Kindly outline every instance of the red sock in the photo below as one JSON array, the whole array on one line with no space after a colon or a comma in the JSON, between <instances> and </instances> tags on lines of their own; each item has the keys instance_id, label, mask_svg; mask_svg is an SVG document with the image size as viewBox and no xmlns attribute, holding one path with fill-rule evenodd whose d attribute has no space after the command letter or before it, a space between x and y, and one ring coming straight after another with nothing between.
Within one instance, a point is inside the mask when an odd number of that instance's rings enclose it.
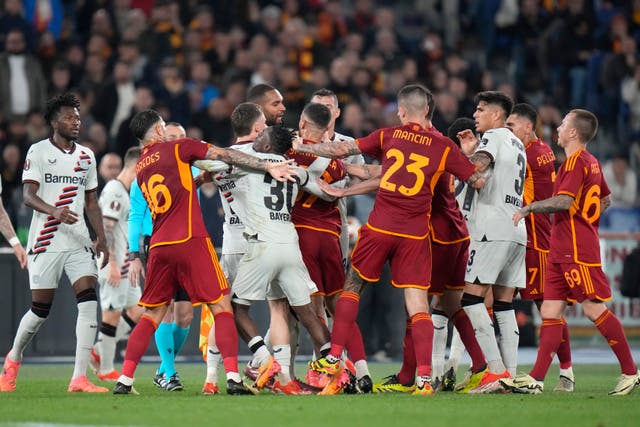
<instances>
[{"instance_id":1,"label":"red sock","mask_svg":"<svg viewBox=\"0 0 640 427\"><path fill-rule=\"evenodd\" d=\"M157 324L152 319L145 315L143 315L131 333L126 346L125 357L122 370L122 374L132 379L138 364L141 358L146 351L152 336L157 328Z\"/></svg>"},{"instance_id":2,"label":"red sock","mask_svg":"<svg viewBox=\"0 0 640 427\"><path fill-rule=\"evenodd\" d=\"M431 364L433 340L434 329L432 321L429 313L421 312L411 317L411 322L412 336L415 349L417 376L429 376L431 373Z\"/></svg>"},{"instance_id":3,"label":"red sock","mask_svg":"<svg viewBox=\"0 0 640 427\"><path fill-rule=\"evenodd\" d=\"M612 312L607 309L596 319L594 323L599 331L605 338L618 359L623 374L628 375L634 375L637 371L623 328L618 318Z\"/></svg>"},{"instance_id":4,"label":"red sock","mask_svg":"<svg viewBox=\"0 0 640 427\"><path fill-rule=\"evenodd\" d=\"M562 340L560 345L557 351L557 355L561 369L567 369L572 366L569 331L567 323L564 317L562 319L563 323L562 336Z\"/></svg>"},{"instance_id":5,"label":"red sock","mask_svg":"<svg viewBox=\"0 0 640 427\"><path fill-rule=\"evenodd\" d=\"M411 323L409 318L406 323L406 329L403 344L403 359L401 368L398 377L398 381L402 384L413 384L416 371L416 363L415 350L413 342Z\"/></svg>"},{"instance_id":6,"label":"red sock","mask_svg":"<svg viewBox=\"0 0 640 427\"><path fill-rule=\"evenodd\" d=\"M233 315L230 311L224 311L214 315L214 323L216 344L222 356L225 372L238 372L238 337Z\"/></svg>"},{"instance_id":7,"label":"red sock","mask_svg":"<svg viewBox=\"0 0 640 427\"><path fill-rule=\"evenodd\" d=\"M562 340L563 319L543 319L540 331L540 341L535 364L530 374L534 378L539 381L543 381Z\"/></svg>"},{"instance_id":8,"label":"red sock","mask_svg":"<svg viewBox=\"0 0 640 427\"><path fill-rule=\"evenodd\" d=\"M358 293L347 291L343 291L340 295L337 301L331 338L331 347L330 354L337 358L341 358L343 350L352 332L352 329L356 321L359 305L359 301L360 297Z\"/></svg>"},{"instance_id":9,"label":"red sock","mask_svg":"<svg viewBox=\"0 0 640 427\"><path fill-rule=\"evenodd\" d=\"M460 308L452 317L452 321L458 332L462 341L472 360L472 372L477 372L486 365L486 360L482 351L476 339L474 330L469 318L464 310Z\"/></svg>"},{"instance_id":10,"label":"red sock","mask_svg":"<svg viewBox=\"0 0 640 427\"><path fill-rule=\"evenodd\" d=\"M363 339L357 322L354 322L351 331L351 335L348 340L346 344L346 348L349 358L354 362L362 360L366 360L366 353L364 347Z\"/></svg>"}]
</instances>

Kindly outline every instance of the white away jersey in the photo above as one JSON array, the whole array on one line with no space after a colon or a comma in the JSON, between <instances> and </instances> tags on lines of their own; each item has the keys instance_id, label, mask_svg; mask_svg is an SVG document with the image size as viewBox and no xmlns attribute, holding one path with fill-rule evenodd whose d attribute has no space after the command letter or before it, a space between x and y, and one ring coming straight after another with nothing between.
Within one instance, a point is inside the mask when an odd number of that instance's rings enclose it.
<instances>
[{"instance_id":1,"label":"white away jersey","mask_svg":"<svg viewBox=\"0 0 640 427\"><path fill-rule=\"evenodd\" d=\"M470 225L469 229L472 239L479 241L512 241L517 243L526 244L526 228L523 220L516 228L513 224L512 219L513 214L522 207L522 199L526 169L526 152L523 144L511 131L505 128L491 129L484 133L476 152L485 152L493 159L492 168L492 174L487 180L485 186L476 194L477 200L470 217Z\"/></svg>"},{"instance_id":2,"label":"white away jersey","mask_svg":"<svg viewBox=\"0 0 640 427\"><path fill-rule=\"evenodd\" d=\"M473 215L473 211L478 199L478 191L465 182L455 178L456 187L455 190L456 200L466 222L470 235L474 235L472 232L472 223L471 219Z\"/></svg>"},{"instance_id":3,"label":"white away jersey","mask_svg":"<svg viewBox=\"0 0 640 427\"><path fill-rule=\"evenodd\" d=\"M52 139L46 139L32 145L27 154L22 177L23 183L39 183L37 194L44 202L57 207L67 207L78 214L78 221L73 224L64 224L48 215L34 210L29 232L28 245L30 253L70 251L85 247L92 247L87 227L84 220L85 192L90 191L96 191L98 185L95 156L89 148L74 143L70 151L66 152L61 148L54 144Z\"/></svg>"},{"instance_id":4,"label":"white away jersey","mask_svg":"<svg viewBox=\"0 0 640 427\"><path fill-rule=\"evenodd\" d=\"M128 258L128 219L130 208L129 192L121 181L114 179L107 182L99 198L99 203L103 216L117 221L114 232L115 259L120 267L122 275L125 277L128 272L129 263ZM108 277L109 273L109 269L105 268L99 271L100 276Z\"/></svg>"},{"instance_id":5,"label":"white away jersey","mask_svg":"<svg viewBox=\"0 0 640 427\"><path fill-rule=\"evenodd\" d=\"M235 212L245 226L244 235L251 237L256 236L257 240L276 243L289 243L298 241L297 233L291 221L291 211L298 192L298 185L290 181L284 182L279 182L272 178L270 174L247 170L233 165L232 171L218 181L220 186L226 184L226 193L231 193L229 199L231 209ZM252 145L247 144L236 147L240 151L264 159L269 159L280 162L285 160L283 156L269 153L259 153L253 150Z\"/></svg>"}]
</instances>

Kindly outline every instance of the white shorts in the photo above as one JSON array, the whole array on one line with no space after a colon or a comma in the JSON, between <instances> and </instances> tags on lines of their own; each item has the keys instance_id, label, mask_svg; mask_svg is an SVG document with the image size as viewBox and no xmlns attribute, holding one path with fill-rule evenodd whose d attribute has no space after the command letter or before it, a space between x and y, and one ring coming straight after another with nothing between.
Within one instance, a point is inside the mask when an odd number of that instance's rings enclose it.
<instances>
[{"instance_id":1,"label":"white shorts","mask_svg":"<svg viewBox=\"0 0 640 427\"><path fill-rule=\"evenodd\" d=\"M469 248L469 256L466 270L465 281L469 283L485 284L490 285L499 285L514 288L526 288L526 273L525 264L526 246L518 243L507 241L490 241L484 242L471 240Z\"/></svg>"},{"instance_id":2,"label":"white shorts","mask_svg":"<svg viewBox=\"0 0 640 427\"><path fill-rule=\"evenodd\" d=\"M240 261L244 255L243 253L235 253L233 254L222 254L220 260L220 264L223 272L229 283L231 284L234 282L237 275L238 267Z\"/></svg>"},{"instance_id":3,"label":"white shorts","mask_svg":"<svg viewBox=\"0 0 640 427\"><path fill-rule=\"evenodd\" d=\"M37 254L30 254L28 257L28 264L30 285L30 289L57 289L64 270L72 286L79 279L86 276L97 278L98 273L93 250L87 247L67 252L45 252Z\"/></svg>"},{"instance_id":4,"label":"white shorts","mask_svg":"<svg viewBox=\"0 0 640 427\"><path fill-rule=\"evenodd\" d=\"M310 294L317 291L317 287L311 279L302 259L301 253L297 242L293 243L273 243L257 241L248 243L247 253L243 257L239 264L236 278L232 285L232 297L250 301L273 300L286 298L291 306L302 306L311 303Z\"/></svg>"},{"instance_id":5,"label":"white shorts","mask_svg":"<svg viewBox=\"0 0 640 427\"><path fill-rule=\"evenodd\" d=\"M141 295L141 290L140 286L132 287L128 278L122 278L118 287L113 287L107 283L107 275L103 275L101 274L98 279L100 286L99 294L101 307L102 311L121 311L126 308L134 306L138 303ZM108 265L105 269L109 269Z\"/></svg>"}]
</instances>

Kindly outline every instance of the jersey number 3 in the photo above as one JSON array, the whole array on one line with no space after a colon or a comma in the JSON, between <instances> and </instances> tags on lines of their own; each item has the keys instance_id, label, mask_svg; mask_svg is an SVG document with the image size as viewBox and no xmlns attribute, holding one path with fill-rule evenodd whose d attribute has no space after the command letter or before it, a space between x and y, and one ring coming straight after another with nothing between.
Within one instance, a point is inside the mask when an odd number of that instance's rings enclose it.
<instances>
[{"instance_id":1,"label":"jersey number 3","mask_svg":"<svg viewBox=\"0 0 640 427\"><path fill-rule=\"evenodd\" d=\"M405 164L405 156L403 152L395 148L388 150L385 157L395 159L393 163L385 173L380 182L380 187L389 191L395 192L396 190L405 196L409 197L418 194L423 187L425 182L425 175L422 169L430 164L430 158L412 152L409 156L410 163ZM391 181L392 176L403 166L408 173L415 175L416 178L415 183L411 188L404 185L399 186Z\"/></svg>"}]
</instances>

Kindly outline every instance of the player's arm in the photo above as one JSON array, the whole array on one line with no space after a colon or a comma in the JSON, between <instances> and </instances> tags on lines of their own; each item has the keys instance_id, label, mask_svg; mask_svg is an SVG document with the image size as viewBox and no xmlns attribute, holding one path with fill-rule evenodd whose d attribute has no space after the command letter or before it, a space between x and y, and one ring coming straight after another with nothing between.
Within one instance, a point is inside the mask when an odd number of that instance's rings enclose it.
<instances>
[{"instance_id":1,"label":"player's arm","mask_svg":"<svg viewBox=\"0 0 640 427\"><path fill-rule=\"evenodd\" d=\"M344 158L353 155L360 154L362 153L355 141L342 141L320 144L302 144L302 138L298 137L293 139L293 148L296 152L303 153L313 154L320 157L337 158Z\"/></svg>"},{"instance_id":2,"label":"player's arm","mask_svg":"<svg viewBox=\"0 0 640 427\"><path fill-rule=\"evenodd\" d=\"M115 237L115 231L118 221L118 220L107 216L103 216L104 231L106 244L109 254L109 275L107 281L108 284L114 287L118 287L121 279L120 269L116 258Z\"/></svg>"},{"instance_id":3,"label":"player's arm","mask_svg":"<svg viewBox=\"0 0 640 427\"><path fill-rule=\"evenodd\" d=\"M476 170L466 182L472 187L476 189L481 189L485 184L487 179L491 176L493 159L487 152L479 151L472 154L468 159L476 166Z\"/></svg>"},{"instance_id":4,"label":"player's arm","mask_svg":"<svg viewBox=\"0 0 640 427\"><path fill-rule=\"evenodd\" d=\"M365 164L351 164L345 163L344 165L347 173L350 177L354 177L364 181L373 178L377 178L381 177L382 165Z\"/></svg>"},{"instance_id":5,"label":"player's arm","mask_svg":"<svg viewBox=\"0 0 640 427\"><path fill-rule=\"evenodd\" d=\"M344 188L337 187L322 180L318 179L316 181L317 184L323 192L337 198L369 193L376 191L379 186L380 181L380 177L375 177L370 179L358 182Z\"/></svg>"},{"instance_id":6,"label":"player's arm","mask_svg":"<svg viewBox=\"0 0 640 427\"><path fill-rule=\"evenodd\" d=\"M601 213L602 213L611 206L611 199L610 195L608 195L600 199L601 207Z\"/></svg>"},{"instance_id":7,"label":"player's arm","mask_svg":"<svg viewBox=\"0 0 640 427\"><path fill-rule=\"evenodd\" d=\"M140 276L145 277L144 270L141 261L139 248L143 222L146 208L148 209L147 204L136 181L131 184L130 193L130 208L128 220L128 235L129 257L130 264L129 267L129 278L131 286L138 286L140 280Z\"/></svg>"},{"instance_id":8,"label":"player's arm","mask_svg":"<svg viewBox=\"0 0 640 427\"><path fill-rule=\"evenodd\" d=\"M47 203L38 196L37 193L39 187L39 183L28 181L23 184L23 198L25 206L29 207L39 212L49 215L65 224L74 224L78 219L78 214L75 212L67 208L57 208Z\"/></svg>"},{"instance_id":9,"label":"player's arm","mask_svg":"<svg viewBox=\"0 0 640 427\"><path fill-rule=\"evenodd\" d=\"M256 170L268 172L275 179L279 181L288 181L296 182L296 167L291 165L294 161L290 159L282 162L269 162L257 157L243 153L238 150L227 148L221 148L211 145L209 145L205 158L212 160L219 160L228 164Z\"/></svg>"},{"instance_id":10,"label":"player's arm","mask_svg":"<svg viewBox=\"0 0 640 427\"><path fill-rule=\"evenodd\" d=\"M97 240L95 246L98 255L103 257L100 268L103 268L109 262L109 253L106 247L104 229L101 210L98 203L97 194L97 188L89 191L85 191L85 210L87 217L97 236Z\"/></svg>"},{"instance_id":11,"label":"player's arm","mask_svg":"<svg viewBox=\"0 0 640 427\"><path fill-rule=\"evenodd\" d=\"M515 212L513 218L514 225L517 225L521 219L532 213L551 213L568 210L574 202L574 197L566 194L560 194L544 200L534 202Z\"/></svg>"},{"instance_id":12,"label":"player's arm","mask_svg":"<svg viewBox=\"0 0 640 427\"><path fill-rule=\"evenodd\" d=\"M1 198L0 201L0 231L8 242L12 247L15 255L19 262L20 267L23 269L27 266L27 256L25 250L17 237L8 215L4 207Z\"/></svg>"}]
</instances>

